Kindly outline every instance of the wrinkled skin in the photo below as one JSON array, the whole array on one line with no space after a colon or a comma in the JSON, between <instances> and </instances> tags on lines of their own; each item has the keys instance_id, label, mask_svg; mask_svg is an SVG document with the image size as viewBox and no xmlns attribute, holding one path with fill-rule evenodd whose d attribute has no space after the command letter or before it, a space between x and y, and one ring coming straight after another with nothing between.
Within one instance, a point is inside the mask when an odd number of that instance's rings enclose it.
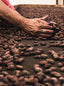
<instances>
[{"instance_id":1,"label":"wrinkled skin","mask_svg":"<svg viewBox=\"0 0 64 86\"><path fill-rule=\"evenodd\" d=\"M26 22L26 26L25 24L24 28L27 33L31 33L33 35L38 35L44 37L51 37L53 32L54 31L50 29L53 27L49 25L45 20L48 16L46 16L41 18L27 19ZM43 31L44 28L44 33Z\"/></svg>"}]
</instances>

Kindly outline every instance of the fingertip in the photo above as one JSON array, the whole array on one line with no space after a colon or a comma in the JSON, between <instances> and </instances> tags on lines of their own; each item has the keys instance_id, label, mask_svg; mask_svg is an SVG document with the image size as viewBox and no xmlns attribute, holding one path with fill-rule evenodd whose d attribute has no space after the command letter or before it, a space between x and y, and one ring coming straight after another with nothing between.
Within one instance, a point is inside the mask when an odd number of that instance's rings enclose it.
<instances>
[{"instance_id":1,"label":"fingertip","mask_svg":"<svg viewBox=\"0 0 64 86\"><path fill-rule=\"evenodd\" d=\"M54 33L54 30L50 30L50 33Z\"/></svg>"},{"instance_id":2,"label":"fingertip","mask_svg":"<svg viewBox=\"0 0 64 86\"><path fill-rule=\"evenodd\" d=\"M52 30L52 26L48 26L51 28Z\"/></svg>"},{"instance_id":3,"label":"fingertip","mask_svg":"<svg viewBox=\"0 0 64 86\"><path fill-rule=\"evenodd\" d=\"M51 30L51 33L54 33L54 30Z\"/></svg>"},{"instance_id":4,"label":"fingertip","mask_svg":"<svg viewBox=\"0 0 64 86\"><path fill-rule=\"evenodd\" d=\"M47 15L43 17L41 18L44 19L48 18L49 15Z\"/></svg>"},{"instance_id":5,"label":"fingertip","mask_svg":"<svg viewBox=\"0 0 64 86\"><path fill-rule=\"evenodd\" d=\"M52 29L52 26L48 25L47 24L47 28L48 28Z\"/></svg>"},{"instance_id":6,"label":"fingertip","mask_svg":"<svg viewBox=\"0 0 64 86\"><path fill-rule=\"evenodd\" d=\"M52 30L53 32L54 34L54 30Z\"/></svg>"}]
</instances>

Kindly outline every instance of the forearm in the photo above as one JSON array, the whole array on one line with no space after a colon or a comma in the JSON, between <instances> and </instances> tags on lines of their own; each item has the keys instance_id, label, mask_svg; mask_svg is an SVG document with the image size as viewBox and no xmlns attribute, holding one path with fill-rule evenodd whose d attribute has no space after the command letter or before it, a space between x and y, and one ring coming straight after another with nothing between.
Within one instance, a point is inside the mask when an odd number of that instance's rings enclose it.
<instances>
[{"instance_id":1,"label":"forearm","mask_svg":"<svg viewBox=\"0 0 64 86\"><path fill-rule=\"evenodd\" d=\"M24 22L24 20L27 18L25 18L15 11L14 11L7 6L0 0L0 14L3 18L7 20L11 23L15 25L20 27L23 26Z\"/></svg>"}]
</instances>

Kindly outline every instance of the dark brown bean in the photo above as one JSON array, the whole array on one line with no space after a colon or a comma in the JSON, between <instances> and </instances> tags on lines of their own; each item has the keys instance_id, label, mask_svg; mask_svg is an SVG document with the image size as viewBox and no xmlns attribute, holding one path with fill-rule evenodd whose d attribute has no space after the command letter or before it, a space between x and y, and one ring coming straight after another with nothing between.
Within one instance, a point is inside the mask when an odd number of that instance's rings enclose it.
<instances>
[{"instance_id":1,"label":"dark brown bean","mask_svg":"<svg viewBox=\"0 0 64 86\"><path fill-rule=\"evenodd\" d=\"M24 67L20 65L16 65L16 69L18 69L22 70L23 68Z\"/></svg>"}]
</instances>

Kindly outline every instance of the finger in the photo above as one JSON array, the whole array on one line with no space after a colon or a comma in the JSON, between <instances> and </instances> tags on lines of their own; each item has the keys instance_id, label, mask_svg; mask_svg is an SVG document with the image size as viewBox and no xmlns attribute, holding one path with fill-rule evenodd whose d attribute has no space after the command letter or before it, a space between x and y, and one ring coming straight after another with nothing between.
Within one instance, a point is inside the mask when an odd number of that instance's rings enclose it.
<instances>
[{"instance_id":1,"label":"finger","mask_svg":"<svg viewBox=\"0 0 64 86\"><path fill-rule=\"evenodd\" d=\"M51 34L40 34L41 37L51 37L53 35Z\"/></svg>"},{"instance_id":2,"label":"finger","mask_svg":"<svg viewBox=\"0 0 64 86\"><path fill-rule=\"evenodd\" d=\"M40 33L43 34L51 34L55 31L48 29L40 29L35 33L39 33L40 35Z\"/></svg>"},{"instance_id":3,"label":"finger","mask_svg":"<svg viewBox=\"0 0 64 86\"><path fill-rule=\"evenodd\" d=\"M52 29L52 26L51 26L47 24L42 24L41 22L40 28L45 28L46 29L47 28Z\"/></svg>"},{"instance_id":4,"label":"finger","mask_svg":"<svg viewBox=\"0 0 64 86\"><path fill-rule=\"evenodd\" d=\"M39 19L43 20L47 19L49 16L50 15L47 15L41 18Z\"/></svg>"},{"instance_id":5,"label":"finger","mask_svg":"<svg viewBox=\"0 0 64 86\"><path fill-rule=\"evenodd\" d=\"M55 31L48 29L41 29L41 33L53 33Z\"/></svg>"},{"instance_id":6,"label":"finger","mask_svg":"<svg viewBox=\"0 0 64 86\"><path fill-rule=\"evenodd\" d=\"M52 24L56 25L56 22L51 21L46 23L50 24L48 25Z\"/></svg>"},{"instance_id":7,"label":"finger","mask_svg":"<svg viewBox=\"0 0 64 86\"><path fill-rule=\"evenodd\" d=\"M41 24L39 25L44 25L42 24L47 25L49 24L47 22L43 20L43 22L41 19L37 19L37 21Z\"/></svg>"},{"instance_id":8,"label":"finger","mask_svg":"<svg viewBox=\"0 0 64 86\"><path fill-rule=\"evenodd\" d=\"M50 21L51 24L56 24L56 22Z\"/></svg>"}]
</instances>

